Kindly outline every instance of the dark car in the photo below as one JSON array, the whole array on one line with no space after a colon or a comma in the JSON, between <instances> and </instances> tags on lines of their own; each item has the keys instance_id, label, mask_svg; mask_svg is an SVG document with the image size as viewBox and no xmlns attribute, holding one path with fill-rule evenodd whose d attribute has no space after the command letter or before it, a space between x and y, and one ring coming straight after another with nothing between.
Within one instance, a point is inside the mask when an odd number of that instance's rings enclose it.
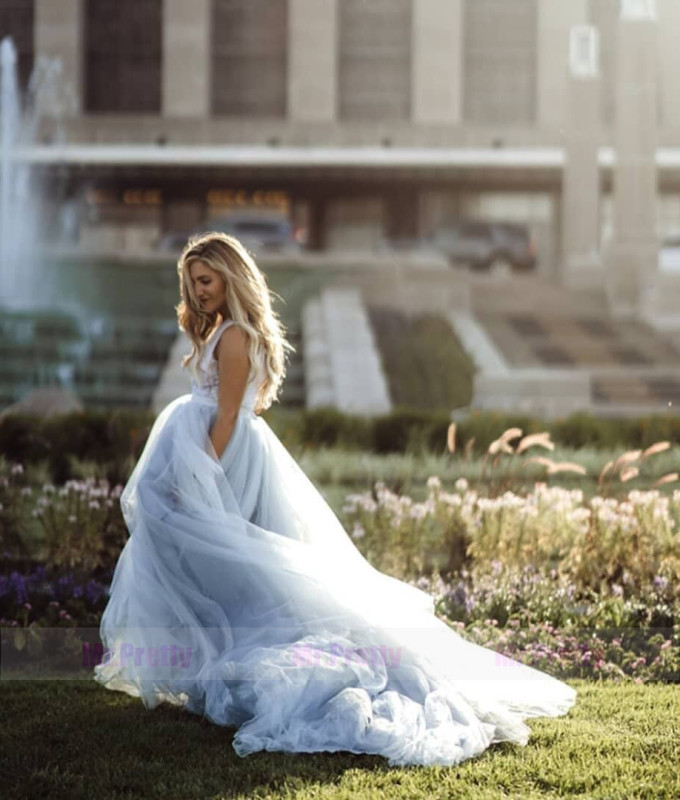
<instances>
[{"instance_id":1,"label":"dark car","mask_svg":"<svg viewBox=\"0 0 680 800\"><path fill-rule=\"evenodd\" d=\"M221 232L234 236L248 249L256 253L263 251L276 251L290 253L298 253L301 249L301 231L296 231L291 221L284 215L269 215L265 213L249 212L239 212L224 217L211 219L189 231L164 233L158 240L155 248L163 250L180 250L186 243L190 235L211 231Z\"/></svg>"},{"instance_id":2,"label":"dark car","mask_svg":"<svg viewBox=\"0 0 680 800\"><path fill-rule=\"evenodd\" d=\"M161 251L170 251L177 252L181 251L194 231L190 230L184 231L170 231L163 234L155 241L154 249Z\"/></svg>"},{"instance_id":3,"label":"dark car","mask_svg":"<svg viewBox=\"0 0 680 800\"><path fill-rule=\"evenodd\" d=\"M239 213L220 218L209 220L208 229L226 233L235 237L247 248L257 252L262 250L288 252L299 252L301 248L295 229L290 219L284 216L271 216L255 213Z\"/></svg>"},{"instance_id":4,"label":"dark car","mask_svg":"<svg viewBox=\"0 0 680 800\"><path fill-rule=\"evenodd\" d=\"M461 220L455 223L437 229L430 239L431 245L444 254L452 264L464 264L475 270L485 270L498 274L507 273L513 270L533 270L536 264L535 247L527 226L512 223L472 220Z\"/></svg>"}]
</instances>

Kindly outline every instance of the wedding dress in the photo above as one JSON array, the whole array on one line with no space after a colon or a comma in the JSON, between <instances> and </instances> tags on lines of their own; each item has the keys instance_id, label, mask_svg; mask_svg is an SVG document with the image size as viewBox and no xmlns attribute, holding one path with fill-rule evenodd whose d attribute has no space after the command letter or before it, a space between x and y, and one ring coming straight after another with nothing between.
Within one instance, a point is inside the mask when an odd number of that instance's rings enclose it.
<instances>
[{"instance_id":1,"label":"wedding dress","mask_svg":"<svg viewBox=\"0 0 680 800\"><path fill-rule=\"evenodd\" d=\"M143 452L120 498L130 536L119 556L100 630L106 656L95 668L95 679L107 688L141 698L147 709L166 701L206 717L216 724L237 727L232 746L241 757L259 750L297 752L336 751L381 754L393 765L452 765L482 752L494 742L528 743L527 717L564 715L575 701L575 690L555 678L468 641L434 615L432 596L376 570L363 558L327 503L254 408L263 365L248 385L234 431L220 460L207 436L217 409L217 364L213 350L228 320L209 339L191 392L170 403L156 419Z\"/></svg>"}]
</instances>

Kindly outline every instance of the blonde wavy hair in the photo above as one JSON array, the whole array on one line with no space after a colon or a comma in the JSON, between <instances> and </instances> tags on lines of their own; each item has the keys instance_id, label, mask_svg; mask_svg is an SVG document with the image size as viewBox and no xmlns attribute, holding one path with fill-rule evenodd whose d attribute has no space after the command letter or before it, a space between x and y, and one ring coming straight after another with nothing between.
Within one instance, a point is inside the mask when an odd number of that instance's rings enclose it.
<instances>
[{"instance_id":1,"label":"blonde wavy hair","mask_svg":"<svg viewBox=\"0 0 680 800\"><path fill-rule=\"evenodd\" d=\"M286 371L286 351L295 351L285 337L285 330L272 306L272 295L265 278L251 255L237 239L224 233L210 232L190 237L177 263L181 301L176 308L179 326L192 341L192 351L182 359L182 366L198 377L198 365L203 356L207 338L224 320L219 311L209 313L202 310L191 281L190 266L199 261L219 274L225 282L226 306L230 317L248 335L251 370L249 382L256 373L260 349L264 357L265 376L258 390L255 411L267 410L276 399Z\"/></svg>"}]
</instances>

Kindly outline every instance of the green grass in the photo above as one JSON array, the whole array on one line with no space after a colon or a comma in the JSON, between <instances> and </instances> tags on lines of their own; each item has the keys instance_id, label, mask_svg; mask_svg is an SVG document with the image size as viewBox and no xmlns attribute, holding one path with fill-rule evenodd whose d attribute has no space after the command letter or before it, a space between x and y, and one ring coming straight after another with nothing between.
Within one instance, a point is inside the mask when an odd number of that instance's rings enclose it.
<instances>
[{"instance_id":1,"label":"green grass","mask_svg":"<svg viewBox=\"0 0 680 800\"><path fill-rule=\"evenodd\" d=\"M552 452L535 447L526 454L527 459L533 456L546 456L557 462L572 461L585 467L588 473L585 477L572 473L564 473L546 477L544 468L535 464L520 469L524 455L511 459L504 456L495 470L488 467L484 472L483 457L479 456L466 460L457 456L429 454L398 454L380 455L372 453L347 451L336 448L322 448L305 450L292 448L293 453L304 472L328 497L332 497L334 508L340 507L347 492L368 491L378 480L420 501L427 494L426 483L428 477L437 475L449 490L457 478L465 477L474 487L484 491L487 487L518 492L530 489L537 480L571 489L582 489L587 497L602 493L596 480L604 464L622 454L622 450L607 450L559 448ZM621 497L633 489L649 489L661 475L680 471L680 448L674 448L670 451L651 457L645 463L640 477L622 484L618 479L612 481L608 491L610 496ZM678 482L660 487L659 492L667 494L678 488Z\"/></svg>"},{"instance_id":2,"label":"green grass","mask_svg":"<svg viewBox=\"0 0 680 800\"><path fill-rule=\"evenodd\" d=\"M117 798L183 798L391 798L605 798L612 800L678 798L680 793L677 765L680 755L680 697L676 686L573 682L579 693L576 706L563 718L528 720L533 733L526 747L508 744L495 745L480 756L455 767L390 768L382 757L344 753L324 754L257 753L242 759L230 747L234 730L213 725L205 719L166 705L147 712L140 700L109 691L91 681L1 681L0 686L5 721L0 734L0 769L3 798L69 798Z\"/></svg>"},{"instance_id":3,"label":"green grass","mask_svg":"<svg viewBox=\"0 0 680 800\"><path fill-rule=\"evenodd\" d=\"M393 405L421 409L443 409L447 411L469 405L472 399L474 363L462 347L453 329L447 320L434 316L424 315L411 319L404 313L392 309L372 307L369 311L370 320L385 372Z\"/></svg>"}]
</instances>

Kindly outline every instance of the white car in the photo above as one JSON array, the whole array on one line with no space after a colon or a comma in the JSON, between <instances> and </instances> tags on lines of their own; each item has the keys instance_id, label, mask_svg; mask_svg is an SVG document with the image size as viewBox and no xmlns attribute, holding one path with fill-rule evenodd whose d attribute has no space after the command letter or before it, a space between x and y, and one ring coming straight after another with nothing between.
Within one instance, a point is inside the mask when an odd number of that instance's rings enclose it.
<instances>
[{"instance_id":1,"label":"white car","mask_svg":"<svg viewBox=\"0 0 680 800\"><path fill-rule=\"evenodd\" d=\"M666 274L680 275L680 233L663 240L659 251L658 266L659 272Z\"/></svg>"}]
</instances>

